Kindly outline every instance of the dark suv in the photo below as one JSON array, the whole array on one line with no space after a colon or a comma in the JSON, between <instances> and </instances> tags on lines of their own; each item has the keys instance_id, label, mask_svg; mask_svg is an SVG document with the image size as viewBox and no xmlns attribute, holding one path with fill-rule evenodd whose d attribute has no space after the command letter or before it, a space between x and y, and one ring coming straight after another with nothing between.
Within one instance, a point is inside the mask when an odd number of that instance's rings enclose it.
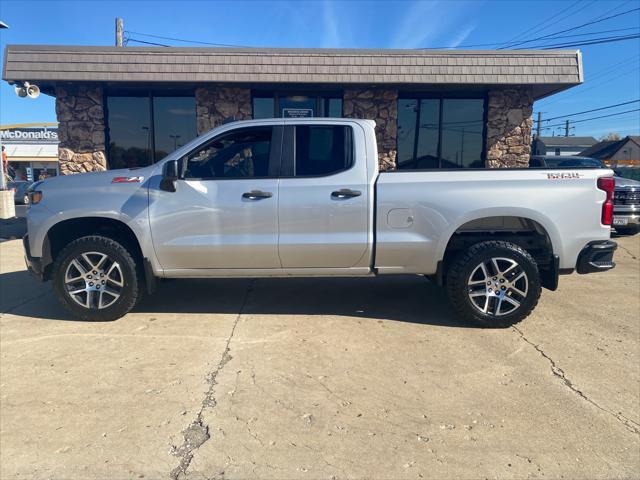
<instances>
[{"instance_id":1,"label":"dark suv","mask_svg":"<svg viewBox=\"0 0 640 480\"><path fill-rule=\"evenodd\" d=\"M612 224L616 231L622 234L636 234L640 229L640 182L635 180L619 177L615 177L614 208L614 214Z\"/></svg>"}]
</instances>

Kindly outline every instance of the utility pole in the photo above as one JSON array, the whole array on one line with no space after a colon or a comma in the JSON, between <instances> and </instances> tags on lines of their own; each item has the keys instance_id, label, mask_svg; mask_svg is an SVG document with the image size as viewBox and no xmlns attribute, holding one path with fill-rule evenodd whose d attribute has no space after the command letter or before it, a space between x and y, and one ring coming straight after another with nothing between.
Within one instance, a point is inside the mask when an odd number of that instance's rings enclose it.
<instances>
[{"instance_id":1,"label":"utility pole","mask_svg":"<svg viewBox=\"0 0 640 480\"><path fill-rule=\"evenodd\" d=\"M565 137L568 137L569 135L570 128L569 126L570 124L569 120L566 120L565 127Z\"/></svg>"},{"instance_id":2,"label":"utility pole","mask_svg":"<svg viewBox=\"0 0 640 480\"><path fill-rule=\"evenodd\" d=\"M541 128L542 116L542 112L540 111L538 111L537 117L537 121L536 138L538 139L540 138Z\"/></svg>"},{"instance_id":3,"label":"utility pole","mask_svg":"<svg viewBox=\"0 0 640 480\"><path fill-rule=\"evenodd\" d=\"M123 19L121 18L116 18L115 46L119 47L123 47Z\"/></svg>"}]
</instances>

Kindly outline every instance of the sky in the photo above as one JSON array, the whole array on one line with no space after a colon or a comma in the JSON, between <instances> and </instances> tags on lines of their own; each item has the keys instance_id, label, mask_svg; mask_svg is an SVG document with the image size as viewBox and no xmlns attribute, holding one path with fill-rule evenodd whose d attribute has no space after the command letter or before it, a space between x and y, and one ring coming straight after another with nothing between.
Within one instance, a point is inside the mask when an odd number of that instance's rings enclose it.
<instances>
[{"instance_id":1,"label":"sky","mask_svg":"<svg viewBox=\"0 0 640 480\"><path fill-rule=\"evenodd\" d=\"M143 33L205 42L256 47L395 48L451 48L490 49L515 39L522 40L543 36L640 7L640 0L553 0L545 1L491 0L453 0L431 1L412 0L274 1L176 1L170 0L74 1L0 0L0 19L11 28L0 31L2 55L6 44L114 45L115 17L123 17L125 30L130 38L179 46L198 46L193 44L158 39L138 34ZM543 118L550 118L640 99L640 38L621 42L579 46L583 54L585 84L536 102L533 110L543 112ZM55 101L43 94L38 99L18 98L7 82L0 82L0 124L55 121ZM640 111L622 115L576 123L571 135L601 137L611 131L623 135L640 135ZM637 34L640 27L640 10L563 34L602 32L594 37ZM570 118L575 120L640 108L640 102ZM553 127L543 131L543 135L564 135L564 128ZM542 125L557 125L566 119L545 121ZM560 41L577 41L585 37L571 37ZM539 41L520 46L539 46ZM130 40L129 45L141 45Z\"/></svg>"}]
</instances>

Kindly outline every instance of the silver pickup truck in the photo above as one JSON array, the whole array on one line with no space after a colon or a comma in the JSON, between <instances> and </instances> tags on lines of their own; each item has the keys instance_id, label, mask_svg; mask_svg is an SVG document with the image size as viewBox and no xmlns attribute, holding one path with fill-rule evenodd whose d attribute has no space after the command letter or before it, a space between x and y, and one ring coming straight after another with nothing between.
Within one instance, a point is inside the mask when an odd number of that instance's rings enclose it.
<instances>
[{"instance_id":1,"label":"silver pickup truck","mask_svg":"<svg viewBox=\"0 0 640 480\"><path fill-rule=\"evenodd\" d=\"M129 313L144 292L153 293L156 278L318 276L424 275L446 288L454 310L463 318L490 327L510 326L526 317L536 305L543 287L556 290L559 274L597 272L613 268L614 241L609 241L614 183L610 169L401 170L379 173L374 121L345 119L273 119L228 123L208 132L149 167L52 178L33 186L24 246L28 268L43 280L51 279L60 302L77 317L87 320L112 320Z\"/></svg>"}]
</instances>

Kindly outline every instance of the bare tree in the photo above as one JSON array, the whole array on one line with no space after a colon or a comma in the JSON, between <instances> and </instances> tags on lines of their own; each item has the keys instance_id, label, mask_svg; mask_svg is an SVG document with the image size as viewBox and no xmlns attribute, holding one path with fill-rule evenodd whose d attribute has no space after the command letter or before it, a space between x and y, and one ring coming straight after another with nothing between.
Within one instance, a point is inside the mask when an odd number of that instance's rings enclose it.
<instances>
[{"instance_id":1,"label":"bare tree","mask_svg":"<svg viewBox=\"0 0 640 480\"><path fill-rule=\"evenodd\" d=\"M601 137L600 136L600 141L616 141L621 139L621 137L618 133L612 132L610 132L605 135Z\"/></svg>"}]
</instances>

